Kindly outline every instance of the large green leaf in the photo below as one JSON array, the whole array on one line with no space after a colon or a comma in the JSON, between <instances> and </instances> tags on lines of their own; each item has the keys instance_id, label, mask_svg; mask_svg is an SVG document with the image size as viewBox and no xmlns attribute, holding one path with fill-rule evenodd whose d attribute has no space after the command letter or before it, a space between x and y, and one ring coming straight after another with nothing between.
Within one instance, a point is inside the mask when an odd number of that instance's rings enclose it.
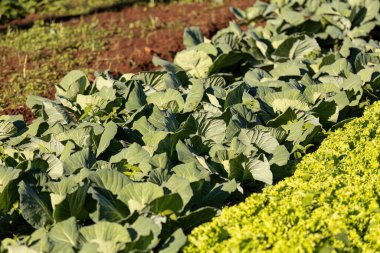
<instances>
[{"instance_id":1,"label":"large green leaf","mask_svg":"<svg viewBox=\"0 0 380 253\"><path fill-rule=\"evenodd\" d=\"M154 55L152 59L152 63L156 66L160 66L165 67L163 68L169 72L175 73L179 73L183 71L184 71L181 67L171 63L168 61L164 60L160 58L156 55Z\"/></svg>"},{"instance_id":2,"label":"large green leaf","mask_svg":"<svg viewBox=\"0 0 380 253\"><path fill-rule=\"evenodd\" d=\"M169 133L164 131L156 131L154 132L149 132L143 136L143 140L146 146L145 146L147 151L149 152L150 156L153 156L153 153L157 150L160 143L162 141L167 137Z\"/></svg>"},{"instance_id":3,"label":"large green leaf","mask_svg":"<svg viewBox=\"0 0 380 253\"><path fill-rule=\"evenodd\" d=\"M282 146L279 146L274 150L273 155L269 162L271 165L274 164L278 165L279 166L284 166L289 162L290 154L287 149L286 147L281 145Z\"/></svg>"},{"instance_id":4,"label":"large green leaf","mask_svg":"<svg viewBox=\"0 0 380 253\"><path fill-rule=\"evenodd\" d=\"M250 159L246 165L248 170L251 172L252 176L254 179L271 185L273 182L273 175L270 169L270 165L266 159L263 161Z\"/></svg>"},{"instance_id":5,"label":"large green leaf","mask_svg":"<svg viewBox=\"0 0 380 253\"><path fill-rule=\"evenodd\" d=\"M45 102L43 103L44 111L44 119L50 124L56 123L57 122L66 123L70 123L72 120L69 114L65 111L63 107L55 103L49 102Z\"/></svg>"},{"instance_id":6,"label":"large green leaf","mask_svg":"<svg viewBox=\"0 0 380 253\"><path fill-rule=\"evenodd\" d=\"M177 229L164 243L161 250L160 249L159 253L166 253L177 252L185 245L186 241L186 237L182 230L183 229Z\"/></svg>"},{"instance_id":7,"label":"large green leaf","mask_svg":"<svg viewBox=\"0 0 380 253\"><path fill-rule=\"evenodd\" d=\"M148 249L152 249L157 246L160 240L159 236L161 232L161 229L160 224L156 224L154 220L143 216L139 216L137 220L131 225L131 228L135 231L138 241L134 240L134 242L129 244L128 244L126 249L128 250L128 247L131 247L131 250L136 248L139 249L143 250Z\"/></svg>"},{"instance_id":8,"label":"large green leaf","mask_svg":"<svg viewBox=\"0 0 380 253\"><path fill-rule=\"evenodd\" d=\"M128 207L121 201L115 198L109 191L102 188L97 187L93 187L90 191L92 195L93 199L97 200L97 204L96 211L89 216L96 222L104 220L106 221L119 223L129 216L130 213Z\"/></svg>"},{"instance_id":9,"label":"large green leaf","mask_svg":"<svg viewBox=\"0 0 380 253\"><path fill-rule=\"evenodd\" d=\"M184 206L189 203L190 200L193 196L193 192L190 184L189 179L182 177L185 175L181 176L173 175L165 182L164 186L169 189L172 193L178 193ZM203 179L200 175L197 177L195 177L194 181L198 181ZM175 168L174 168L177 172L179 169L179 167ZM194 168L192 169L196 170L195 165L194 163Z\"/></svg>"},{"instance_id":10,"label":"large green leaf","mask_svg":"<svg viewBox=\"0 0 380 253\"><path fill-rule=\"evenodd\" d=\"M67 194L59 203L55 202L53 209L53 214L55 221L59 222L74 216L78 219L82 219L85 218L87 213L85 204L86 198L88 191L88 185L86 184L81 186L80 186L73 192ZM51 196L51 197L53 201L53 196Z\"/></svg>"},{"instance_id":11,"label":"large green leaf","mask_svg":"<svg viewBox=\"0 0 380 253\"><path fill-rule=\"evenodd\" d=\"M290 8L286 6L283 8L281 8L280 16L287 22L294 26L297 26L304 22L305 20L304 16L300 13L296 11L294 11Z\"/></svg>"},{"instance_id":12,"label":"large green leaf","mask_svg":"<svg viewBox=\"0 0 380 253\"><path fill-rule=\"evenodd\" d=\"M55 135L54 136L55 139L61 142L67 141L69 140L73 142L78 146L83 147L87 147L90 145L91 141L91 131L92 131L91 127L82 127L80 128L73 128Z\"/></svg>"},{"instance_id":13,"label":"large green leaf","mask_svg":"<svg viewBox=\"0 0 380 253\"><path fill-rule=\"evenodd\" d=\"M105 129L101 136L99 144L97 149L97 153L96 155L97 157L107 149L111 142L111 141L115 136L117 132L117 125L113 122L111 121L104 125L104 127Z\"/></svg>"},{"instance_id":14,"label":"large green leaf","mask_svg":"<svg viewBox=\"0 0 380 253\"><path fill-rule=\"evenodd\" d=\"M273 110L276 112L285 112L288 108L292 108L305 111L311 110L304 95L300 93L300 91L294 89L290 89L280 92L276 92L267 94L267 95L263 98L265 102L272 106Z\"/></svg>"},{"instance_id":15,"label":"large green leaf","mask_svg":"<svg viewBox=\"0 0 380 253\"><path fill-rule=\"evenodd\" d=\"M289 61L281 63L276 63L273 70L270 72L272 76L277 78L291 76L301 76L301 70L299 66L293 62ZM255 83L257 87L258 86L264 86L269 84L267 83L259 84ZM277 82L272 82L271 85L277 84Z\"/></svg>"},{"instance_id":16,"label":"large green leaf","mask_svg":"<svg viewBox=\"0 0 380 253\"><path fill-rule=\"evenodd\" d=\"M128 205L129 208L132 212L136 210L141 210L144 208L154 200L164 195L164 191L163 188L155 184L148 182L143 182L141 183L131 183L126 185L118 195L118 198Z\"/></svg>"},{"instance_id":17,"label":"large green leaf","mask_svg":"<svg viewBox=\"0 0 380 253\"><path fill-rule=\"evenodd\" d=\"M177 90L171 89L167 89L166 91L162 92L156 92L147 97L147 101L148 103L152 103L159 107L161 109L166 110L164 109L169 109L173 112L178 112L182 110L184 106L184 101L181 95Z\"/></svg>"},{"instance_id":18,"label":"large green leaf","mask_svg":"<svg viewBox=\"0 0 380 253\"><path fill-rule=\"evenodd\" d=\"M226 96L225 101L224 107L225 109L235 104L238 104L242 102L242 97L245 89L244 85L241 84L239 85L233 89L229 90Z\"/></svg>"},{"instance_id":19,"label":"large green leaf","mask_svg":"<svg viewBox=\"0 0 380 253\"><path fill-rule=\"evenodd\" d=\"M207 140L211 140L215 142L216 143L220 143L224 140L226 132L226 124L223 120L217 119L209 118L208 119L206 115L198 115L200 116L196 118L197 124L197 133L201 136L202 136Z\"/></svg>"},{"instance_id":20,"label":"large green leaf","mask_svg":"<svg viewBox=\"0 0 380 253\"><path fill-rule=\"evenodd\" d=\"M228 67L232 66L237 63L241 60L246 56L246 54L239 52L231 51L225 54L222 54L217 57L213 63L209 68L208 73L209 71L209 75L217 73L221 70ZM203 76L198 76L201 77Z\"/></svg>"},{"instance_id":21,"label":"large green leaf","mask_svg":"<svg viewBox=\"0 0 380 253\"><path fill-rule=\"evenodd\" d=\"M83 110L87 110L85 109L90 108L95 111L100 109L104 109L106 107L108 100L100 96L94 95L83 95L79 94L77 97L76 101L81 108Z\"/></svg>"},{"instance_id":22,"label":"large green leaf","mask_svg":"<svg viewBox=\"0 0 380 253\"><path fill-rule=\"evenodd\" d=\"M76 152L65 159L63 164L64 166L64 170L73 173L82 168L91 168L91 167L95 162L95 157L91 150L92 149L87 148L80 151Z\"/></svg>"},{"instance_id":23,"label":"large green leaf","mask_svg":"<svg viewBox=\"0 0 380 253\"><path fill-rule=\"evenodd\" d=\"M143 90L143 88L140 83L135 82L131 82L128 87L128 91L125 95L127 100L125 104L125 109L129 111L139 110L142 106L146 104L146 95Z\"/></svg>"},{"instance_id":24,"label":"large green leaf","mask_svg":"<svg viewBox=\"0 0 380 253\"><path fill-rule=\"evenodd\" d=\"M188 95L187 96L183 111L186 112L190 112L194 110L198 105L201 101L203 97L204 93L204 88L202 83L195 83L190 90Z\"/></svg>"},{"instance_id":25,"label":"large green leaf","mask_svg":"<svg viewBox=\"0 0 380 253\"><path fill-rule=\"evenodd\" d=\"M116 195L120 193L123 187L127 184L131 182L129 178L123 174L115 170L102 169L104 170L99 170L90 174L89 178L97 187L102 188L109 190L112 194Z\"/></svg>"},{"instance_id":26,"label":"large green leaf","mask_svg":"<svg viewBox=\"0 0 380 253\"><path fill-rule=\"evenodd\" d=\"M340 90L339 86L338 86L334 84L330 84L326 83L328 84L321 84L308 86L304 91L304 95L310 103L315 104L318 99L322 99L328 97L326 96L330 96L331 93L335 92L339 92Z\"/></svg>"},{"instance_id":27,"label":"large green leaf","mask_svg":"<svg viewBox=\"0 0 380 253\"><path fill-rule=\"evenodd\" d=\"M253 179L263 182L267 184L273 184L273 175L270 169L270 165L264 156L264 161L257 159L251 159L253 158L248 159L242 155L241 155L229 161L229 179L235 179L240 182L244 184L251 184Z\"/></svg>"},{"instance_id":28,"label":"large green leaf","mask_svg":"<svg viewBox=\"0 0 380 253\"><path fill-rule=\"evenodd\" d=\"M208 206L210 206L219 207L223 205L226 200L232 193L236 191L237 187L237 184L234 179L225 183L217 183L211 190L207 195L203 196L202 203L203 203Z\"/></svg>"},{"instance_id":29,"label":"large green leaf","mask_svg":"<svg viewBox=\"0 0 380 253\"><path fill-rule=\"evenodd\" d=\"M110 162L111 163L115 163L119 162L123 160L127 160L128 163L133 164L138 164L143 161L147 159L149 159L149 153L138 144L134 143L127 148L123 149L117 154L111 157Z\"/></svg>"},{"instance_id":30,"label":"large green leaf","mask_svg":"<svg viewBox=\"0 0 380 253\"><path fill-rule=\"evenodd\" d=\"M22 214L24 218L29 224L35 228L40 228L52 224L54 221L53 216L53 212L50 200L49 194L46 192L40 192L35 189L27 183L23 181L20 181L18 190L20 197L20 207Z\"/></svg>"},{"instance_id":31,"label":"large green leaf","mask_svg":"<svg viewBox=\"0 0 380 253\"><path fill-rule=\"evenodd\" d=\"M186 71L189 76L197 78L203 78L207 77L210 68L213 63L211 58L203 51L188 49L177 53L174 62L176 64Z\"/></svg>"},{"instance_id":32,"label":"large green leaf","mask_svg":"<svg viewBox=\"0 0 380 253\"><path fill-rule=\"evenodd\" d=\"M167 194L163 196L157 198L150 203L150 210L155 213L158 214L164 215L168 215L172 213L178 213L183 207L183 202L181 197L178 193L175 193L171 194Z\"/></svg>"},{"instance_id":33,"label":"large green leaf","mask_svg":"<svg viewBox=\"0 0 380 253\"><path fill-rule=\"evenodd\" d=\"M53 179L57 179L63 176L64 172L63 164L61 160L58 157L51 154L44 154L42 157L42 159L46 160L49 166L48 171L49 176Z\"/></svg>"},{"instance_id":34,"label":"large green leaf","mask_svg":"<svg viewBox=\"0 0 380 253\"><path fill-rule=\"evenodd\" d=\"M342 75L347 76L351 73L353 72L352 66L346 59L342 58L337 60L333 63L332 64L323 66L320 70L321 73L326 73L332 76L338 76Z\"/></svg>"},{"instance_id":35,"label":"large green leaf","mask_svg":"<svg viewBox=\"0 0 380 253\"><path fill-rule=\"evenodd\" d=\"M84 90L89 86L89 81L86 76L82 71L77 70L73 70L66 75L56 87L57 89L57 95L66 97L69 99L75 99L78 94L83 94Z\"/></svg>"},{"instance_id":36,"label":"large green leaf","mask_svg":"<svg viewBox=\"0 0 380 253\"><path fill-rule=\"evenodd\" d=\"M183 230L188 231L188 229L192 228L198 225L211 220L217 213L217 209L216 208L208 207L202 207L186 215L179 218L178 221L181 226Z\"/></svg>"},{"instance_id":37,"label":"large green leaf","mask_svg":"<svg viewBox=\"0 0 380 253\"><path fill-rule=\"evenodd\" d=\"M130 235L127 230L117 223L113 223L102 221L96 224L84 227L80 229L81 243L84 248L88 244L95 244L97 252L108 253L117 253L125 248L125 244L131 241Z\"/></svg>"},{"instance_id":38,"label":"large green leaf","mask_svg":"<svg viewBox=\"0 0 380 253\"><path fill-rule=\"evenodd\" d=\"M18 198L17 187L17 180L20 176L21 170L7 167L0 165L0 215L4 215L11 209L12 205L16 202Z\"/></svg>"},{"instance_id":39,"label":"large green leaf","mask_svg":"<svg viewBox=\"0 0 380 253\"><path fill-rule=\"evenodd\" d=\"M272 56L275 57L279 58L298 59L302 58L306 56L311 53L319 53L321 49L317 41L316 40L305 35L301 35L303 36L294 36L290 37L283 42L273 53Z\"/></svg>"},{"instance_id":40,"label":"large green leaf","mask_svg":"<svg viewBox=\"0 0 380 253\"><path fill-rule=\"evenodd\" d=\"M208 171L198 169L195 163L193 162L188 162L190 163L181 164L176 166L172 169L175 173L178 176L182 177L186 179L191 183L196 182L203 179L204 180L209 181L210 179L210 175ZM170 180L166 183L170 184ZM169 189L171 189L170 186Z\"/></svg>"},{"instance_id":41,"label":"large green leaf","mask_svg":"<svg viewBox=\"0 0 380 253\"><path fill-rule=\"evenodd\" d=\"M245 145L248 146L252 144L264 151L270 154L274 152L275 150L279 145L277 139L270 135L270 134L263 131L258 130L254 129L242 129L239 134L238 139L240 141Z\"/></svg>"},{"instance_id":42,"label":"large green leaf","mask_svg":"<svg viewBox=\"0 0 380 253\"><path fill-rule=\"evenodd\" d=\"M77 241L79 236L78 227L76 223L76 221L74 217L72 217L64 221L58 223L50 230L48 234L50 239L56 243L61 243L65 244L65 247L77 247Z\"/></svg>"}]
</instances>

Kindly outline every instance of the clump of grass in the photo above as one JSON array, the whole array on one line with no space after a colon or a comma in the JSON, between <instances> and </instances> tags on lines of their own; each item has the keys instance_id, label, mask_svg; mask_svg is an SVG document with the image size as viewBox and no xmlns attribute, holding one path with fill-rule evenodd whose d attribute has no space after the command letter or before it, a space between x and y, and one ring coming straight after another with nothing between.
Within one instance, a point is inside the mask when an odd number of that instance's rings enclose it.
<instances>
[{"instance_id":1,"label":"clump of grass","mask_svg":"<svg viewBox=\"0 0 380 253\"><path fill-rule=\"evenodd\" d=\"M34 25L31 29L18 31L9 29L6 34L0 36L0 55L2 55L0 62L0 103L0 107L10 106L8 105L16 106L25 101L27 94L38 94L45 93L57 84L64 74L74 68L80 68L91 74L94 70L88 68L88 63L95 59L100 52L106 48L107 42L106 37L110 35L110 31L102 28L97 20L90 23L86 23L82 21L76 26L65 26L59 23L55 23L47 24L43 22ZM18 70L22 69L22 71L13 71L9 67L9 63ZM82 53L82 57L77 56Z\"/></svg>"},{"instance_id":2,"label":"clump of grass","mask_svg":"<svg viewBox=\"0 0 380 253\"><path fill-rule=\"evenodd\" d=\"M109 8L122 4L131 4L142 0L110 0L106 1L102 0L74 0L76 1L68 0L2 0L0 3L0 23L5 23L17 18L22 18L28 15L37 13L43 16L54 17L69 16L82 15L90 13L100 9L104 9Z\"/></svg>"},{"instance_id":3,"label":"clump of grass","mask_svg":"<svg viewBox=\"0 0 380 253\"><path fill-rule=\"evenodd\" d=\"M169 2L192 3L200 3L207 2L207 0L106 0L108 1L100 0L25 0L0 0L0 23L6 23L14 19L21 18L31 14L38 14L47 17L55 17L76 16L88 14L103 9L107 9L122 5L129 5L139 3L149 3L149 7L154 7L156 3ZM212 0L211 3L222 3L224 0Z\"/></svg>"}]
</instances>

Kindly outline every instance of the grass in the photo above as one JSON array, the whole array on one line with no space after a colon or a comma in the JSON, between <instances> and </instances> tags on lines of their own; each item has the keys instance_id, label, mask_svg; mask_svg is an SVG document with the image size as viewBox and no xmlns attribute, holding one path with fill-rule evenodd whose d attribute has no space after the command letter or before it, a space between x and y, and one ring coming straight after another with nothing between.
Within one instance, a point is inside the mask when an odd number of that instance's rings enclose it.
<instances>
[{"instance_id":1,"label":"grass","mask_svg":"<svg viewBox=\"0 0 380 253\"><path fill-rule=\"evenodd\" d=\"M87 14L102 9L107 9L115 6L135 3L140 2L147 2L142 0L74 0L76 1L68 0L2 0L0 3L0 23L5 23L15 19L24 17L31 14L37 14L41 16L52 17L74 16Z\"/></svg>"},{"instance_id":2,"label":"grass","mask_svg":"<svg viewBox=\"0 0 380 253\"><path fill-rule=\"evenodd\" d=\"M15 106L26 99L26 96L31 93L36 94L46 93L47 90L51 89L61 79L64 74L72 69L77 68L83 69L87 72L93 72L94 70L87 67L89 62L95 59L100 52L105 49L107 44L106 37L118 31L106 30L100 26L98 22L95 20L90 23L81 22L78 26L71 27L56 23L46 24L42 22L33 26L31 29L18 31L10 30L4 35L0 36L0 55L2 55L0 61L0 83L2 83L0 97L0 107L5 107L11 104ZM22 73L13 70L9 66L10 64L17 69L22 69ZM86 57L80 57L81 51Z\"/></svg>"},{"instance_id":3,"label":"grass","mask_svg":"<svg viewBox=\"0 0 380 253\"><path fill-rule=\"evenodd\" d=\"M139 3L145 3L149 2L149 6L153 6L157 3L162 2L175 2L192 3L196 2L200 3L208 0L175 0L177 1L169 0L74 0L76 1L70 0L0 0L0 24L5 23L18 18L22 18L31 14L37 14L44 17L56 17L75 16L88 14L98 10L107 9L118 6ZM213 2L222 2L219 0L213 0Z\"/></svg>"},{"instance_id":4,"label":"grass","mask_svg":"<svg viewBox=\"0 0 380 253\"><path fill-rule=\"evenodd\" d=\"M41 94L46 95L53 90L54 85L58 83L65 74L74 69L81 69L89 76L97 70L104 70L99 68L106 59L102 59L100 55L111 46L111 39L115 36L124 36L130 39L138 37L145 38L150 32L159 28L167 28L173 31L178 31L183 29L185 25L181 20L170 21L163 24L154 16L149 16L139 20L129 23L126 29L122 29L118 24L120 20L111 20L106 27L102 26L96 18L90 22L82 20L76 25L65 25L61 23L47 23L43 21L37 21L30 29L22 30L9 29L5 34L0 34L0 110L7 108L16 108L22 105L29 94Z\"/></svg>"}]
</instances>

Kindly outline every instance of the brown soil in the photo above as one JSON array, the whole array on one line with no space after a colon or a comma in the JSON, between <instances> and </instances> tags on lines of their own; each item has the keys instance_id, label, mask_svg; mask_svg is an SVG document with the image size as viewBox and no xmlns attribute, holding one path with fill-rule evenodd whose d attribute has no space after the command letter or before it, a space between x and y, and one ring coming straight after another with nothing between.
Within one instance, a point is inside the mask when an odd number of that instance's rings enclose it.
<instances>
[{"instance_id":1,"label":"brown soil","mask_svg":"<svg viewBox=\"0 0 380 253\"><path fill-rule=\"evenodd\" d=\"M135 72L155 69L151 61L154 54L162 58L168 60L173 60L175 53L183 49L182 37L184 28L188 26L199 26L206 37L210 37L218 30L227 26L230 21L235 19L229 9L230 5L241 8L245 8L252 5L255 0L246 0L234 1L232 0L221 6L214 6L210 4L181 4L177 3L167 4L158 4L153 8L149 8L145 6L138 6L126 7L118 11L107 11L90 15L84 17L85 22L93 22L94 18L98 20L103 27L111 29L118 28L128 32L107 39L108 41L107 48L95 59L89 58L88 64L87 68L101 70L109 69L117 73L122 73ZM32 119L32 113L24 106L13 108L7 108L3 111L0 111L0 115L7 114L23 114L25 118L29 123ZM23 68L23 64L20 64L20 59L15 59L7 64L8 69L3 72L16 71L22 75ZM81 18L73 18L63 22L67 25L74 26L79 24ZM55 90L53 89L47 91L42 95L50 98L54 97ZM87 57L86 52L78 52L77 57ZM132 27L129 24L135 24L141 20L140 28ZM15 20L12 24L27 22L25 18L22 22ZM33 21L33 17L28 18ZM130 35L132 31L133 36Z\"/></svg>"},{"instance_id":2,"label":"brown soil","mask_svg":"<svg viewBox=\"0 0 380 253\"><path fill-rule=\"evenodd\" d=\"M34 116L30 109L25 106L19 106L15 108L7 108L2 111L0 111L0 116L3 115L18 115L22 114L26 123L29 124L33 121L34 117Z\"/></svg>"},{"instance_id":3,"label":"brown soil","mask_svg":"<svg viewBox=\"0 0 380 253\"><path fill-rule=\"evenodd\" d=\"M44 20L48 19L39 14L31 14L23 18L13 20L5 24L0 24L0 30L5 30L9 27L11 26L14 27L25 27L29 26L34 22L38 20Z\"/></svg>"},{"instance_id":4,"label":"brown soil","mask_svg":"<svg viewBox=\"0 0 380 253\"><path fill-rule=\"evenodd\" d=\"M108 50L103 52L99 60L92 63L96 69L102 69L109 68L122 73L153 69L151 60L154 54L168 60L173 60L175 53L183 49L182 37L183 33L183 29L187 26L199 26L206 37L210 37L216 31L227 26L230 21L233 20L233 16L228 7L229 3L222 6L212 6L209 4L182 4L175 3L168 5L161 5L145 10L140 6L126 8L117 13L113 12L106 12L95 15L104 27L111 27L116 20L118 27L128 29L128 25L138 20L146 20L154 18L157 22L155 30L142 33L141 29L137 29L134 39L130 39L126 36L120 36L111 38L110 46ZM230 1L235 6L243 8L252 5L253 1L246 0L242 1ZM93 17L86 17L89 20ZM78 19L71 22L78 22Z\"/></svg>"}]
</instances>

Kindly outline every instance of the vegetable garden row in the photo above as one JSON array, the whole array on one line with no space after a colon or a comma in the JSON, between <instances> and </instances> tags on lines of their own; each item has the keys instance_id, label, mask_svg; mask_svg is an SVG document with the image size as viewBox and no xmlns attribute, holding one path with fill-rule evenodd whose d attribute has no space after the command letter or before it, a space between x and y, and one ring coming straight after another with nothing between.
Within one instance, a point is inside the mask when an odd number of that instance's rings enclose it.
<instances>
[{"instance_id":1,"label":"vegetable garden row","mask_svg":"<svg viewBox=\"0 0 380 253\"><path fill-rule=\"evenodd\" d=\"M271 188L266 188L263 193L254 193L242 204L223 210L222 215L216 218L210 223L201 226L193 230L189 238L189 244L183 252L364 252L380 252L380 205L379 201L380 189L379 183L380 179L379 167L380 151L380 103L376 102L374 106L368 108L363 117L356 119L330 135L326 139L315 153L306 156L298 166L294 176L288 178Z\"/></svg>"},{"instance_id":2,"label":"vegetable garden row","mask_svg":"<svg viewBox=\"0 0 380 253\"><path fill-rule=\"evenodd\" d=\"M235 21L209 39L203 37L198 27L189 27L184 32L185 50L177 53L173 63L157 57L153 59L154 64L163 67L161 71L127 73L115 81L107 72L99 73L92 84L82 71L71 71L58 83L55 101L33 95L28 98L27 105L39 117L29 126L19 116L0 116L0 224L1 252L176 252L181 250L193 228L216 217L223 207L239 202L249 195L245 203L222 211L222 216L194 230L184 252L259 251L288 252L340 251L345 252L357 251L372 252L380 251L379 236L378 136L379 105L370 108L363 118L351 122L331 135L328 131L339 128L358 114L380 95L380 49L378 29L380 25L380 2L375 0L323 1L317 0L257 2L246 10L232 9L239 21L249 26L243 30ZM296 165L305 153L318 147L326 135L330 135L314 155L308 155L300 164ZM275 187L267 186L279 182Z\"/></svg>"}]
</instances>

